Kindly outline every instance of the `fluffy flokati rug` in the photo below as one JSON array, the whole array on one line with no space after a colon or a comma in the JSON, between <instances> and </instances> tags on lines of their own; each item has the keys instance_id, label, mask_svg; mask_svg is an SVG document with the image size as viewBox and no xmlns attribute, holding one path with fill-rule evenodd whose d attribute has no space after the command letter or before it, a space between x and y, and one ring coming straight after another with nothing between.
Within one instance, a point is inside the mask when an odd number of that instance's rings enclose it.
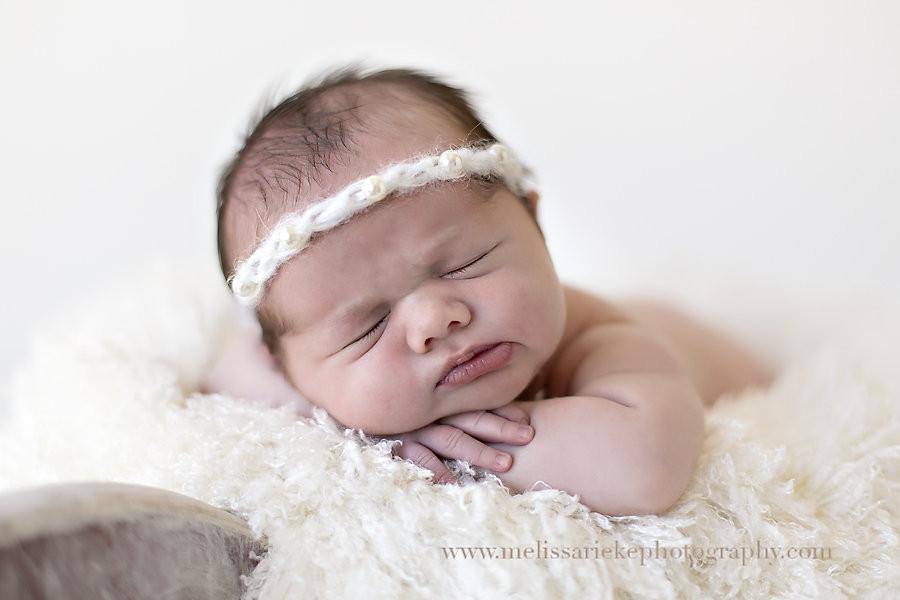
<instances>
[{"instance_id":1,"label":"fluffy flokati rug","mask_svg":"<svg viewBox=\"0 0 900 600\"><path fill-rule=\"evenodd\" d=\"M707 440L692 484L675 508L663 516L610 518L589 511L565 492L544 489L513 496L493 477L457 462L450 466L467 475L460 486L433 486L429 472L391 456L388 441L377 444L356 432L342 429L321 409L311 421L226 397L193 392L237 317L216 272L194 265L173 273L160 267L150 270L75 307L34 338L28 359L14 377L6 416L0 426L0 490L72 480L112 480L157 486L179 492L245 516L254 532L268 537L269 551L248 582L247 598L507 598L628 597L638 598L713 597L900 597L898 534L900 494L900 322L884 317L875 328L859 328L792 361L772 387L722 398L707 415Z\"/></svg>"}]
</instances>

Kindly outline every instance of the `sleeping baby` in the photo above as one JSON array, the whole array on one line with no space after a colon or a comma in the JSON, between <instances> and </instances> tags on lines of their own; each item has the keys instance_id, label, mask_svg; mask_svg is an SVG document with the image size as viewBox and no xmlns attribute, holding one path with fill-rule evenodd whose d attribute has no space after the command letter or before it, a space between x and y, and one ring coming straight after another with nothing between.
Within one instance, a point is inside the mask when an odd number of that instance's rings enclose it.
<instances>
[{"instance_id":1,"label":"sleeping baby","mask_svg":"<svg viewBox=\"0 0 900 600\"><path fill-rule=\"evenodd\" d=\"M515 493L540 481L575 495L592 510L611 515L661 513L676 503L690 481L704 436L704 409L723 393L771 381L769 369L737 343L666 304L647 300L615 303L559 281L537 218L538 192L532 187L529 168L485 126L462 91L420 71L398 69L368 72L346 67L307 85L267 112L255 125L222 176L218 191L218 246L222 271L237 301L255 317L254 326L233 337L206 380L202 390L279 404L291 401L304 416L317 405L342 424L379 437L402 440L394 452L433 472L435 483L456 482L442 459L462 459L493 472Z\"/></svg>"}]
</instances>

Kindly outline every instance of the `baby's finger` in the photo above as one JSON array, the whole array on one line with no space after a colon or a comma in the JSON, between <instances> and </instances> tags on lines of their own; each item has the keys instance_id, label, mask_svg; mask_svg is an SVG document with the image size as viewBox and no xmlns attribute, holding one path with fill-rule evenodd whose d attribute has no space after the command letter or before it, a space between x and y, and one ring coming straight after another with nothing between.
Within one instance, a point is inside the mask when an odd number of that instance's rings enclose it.
<instances>
[{"instance_id":1,"label":"baby's finger","mask_svg":"<svg viewBox=\"0 0 900 600\"><path fill-rule=\"evenodd\" d=\"M490 411L512 421L524 424L530 424L530 414L519 405L514 402L492 410Z\"/></svg>"},{"instance_id":2,"label":"baby's finger","mask_svg":"<svg viewBox=\"0 0 900 600\"><path fill-rule=\"evenodd\" d=\"M495 449L472 437L461 429L445 424L433 424L422 429L417 436L417 440L432 450L445 457L465 460L472 464L489 470L502 472L508 470L512 463L512 458L509 454ZM495 418L501 418L494 415L490 415Z\"/></svg>"},{"instance_id":3,"label":"baby's finger","mask_svg":"<svg viewBox=\"0 0 900 600\"><path fill-rule=\"evenodd\" d=\"M440 423L447 424L462 430L481 441L516 444L520 445L529 443L533 437L534 429L529 425L516 422L488 411L471 411L450 416L440 419Z\"/></svg>"},{"instance_id":4,"label":"baby's finger","mask_svg":"<svg viewBox=\"0 0 900 600\"><path fill-rule=\"evenodd\" d=\"M409 460L421 467L430 470L434 475L433 479L435 483L457 483L456 478L446 466L441 459L436 456L430 449L423 445L411 440L404 440L403 444L395 447L395 453L402 458Z\"/></svg>"}]
</instances>

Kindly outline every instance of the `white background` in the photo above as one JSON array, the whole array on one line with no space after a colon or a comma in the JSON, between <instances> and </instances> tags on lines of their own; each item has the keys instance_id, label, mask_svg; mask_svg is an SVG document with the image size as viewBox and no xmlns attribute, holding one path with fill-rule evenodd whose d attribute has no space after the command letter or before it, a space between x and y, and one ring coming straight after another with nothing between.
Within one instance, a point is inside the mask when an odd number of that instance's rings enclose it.
<instances>
[{"instance_id":1,"label":"white background","mask_svg":"<svg viewBox=\"0 0 900 600\"><path fill-rule=\"evenodd\" d=\"M402 2L15 2L0 0L0 108L0 248L2 252L0 378L4 379L23 354L31 330L75 298L159 256L214 256L214 193L215 177L264 97L278 97L326 66L364 58L370 66L409 66L430 69L473 91L487 123L538 172L543 198L540 213L561 279L604 293L656 288L684 296L689 281L762 290L760 295L813 310L845 298L875 297L893 302L900 296L900 4L895 2L771 1L535 3L490 1Z\"/></svg>"}]
</instances>

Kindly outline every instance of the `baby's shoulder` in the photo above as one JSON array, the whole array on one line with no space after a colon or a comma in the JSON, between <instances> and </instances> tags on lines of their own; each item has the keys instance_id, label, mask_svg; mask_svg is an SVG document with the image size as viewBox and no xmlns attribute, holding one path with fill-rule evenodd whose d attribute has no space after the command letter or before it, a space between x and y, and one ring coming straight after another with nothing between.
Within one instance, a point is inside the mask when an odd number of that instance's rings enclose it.
<instances>
[{"instance_id":1,"label":"baby's shoulder","mask_svg":"<svg viewBox=\"0 0 900 600\"><path fill-rule=\"evenodd\" d=\"M583 334L596 326L613 322L627 322L632 321L622 305L575 286L563 285L566 307L566 322L560 343L547 364L547 381L546 392L549 398L565 395L572 373L583 357L590 349Z\"/></svg>"},{"instance_id":2,"label":"baby's shoulder","mask_svg":"<svg viewBox=\"0 0 900 600\"><path fill-rule=\"evenodd\" d=\"M567 311L566 333L572 338L592 327L610 322L629 321L630 317L622 304L603 298L598 295L578 287L570 285L563 285Z\"/></svg>"}]
</instances>

